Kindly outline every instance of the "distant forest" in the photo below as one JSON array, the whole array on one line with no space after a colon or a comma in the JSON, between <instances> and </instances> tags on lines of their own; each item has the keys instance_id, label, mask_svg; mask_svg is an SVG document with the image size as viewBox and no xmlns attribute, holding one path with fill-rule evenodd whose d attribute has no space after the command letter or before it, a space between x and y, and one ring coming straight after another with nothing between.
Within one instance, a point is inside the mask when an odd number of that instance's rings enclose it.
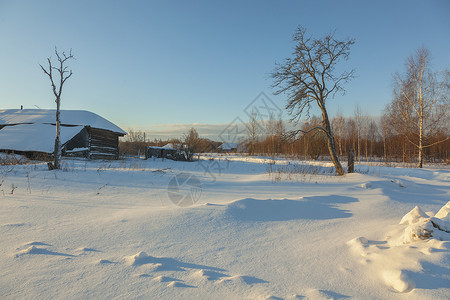
<instances>
[{"instance_id":1,"label":"distant forest","mask_svg":"<svg viewBox=\"0 0 450 300\"><path fill-rule=\"evenodd\" d=\"M402 115L397 111L398 103L394 102L387 107L384 115L377 118L361 114L361 110L357 107L353 116L345 117L338 115L333 118L331 123L336 141L336 149L340 159L346 160L349 149L354 149L356 161L377 162L396 162L410 164L418 163L418 150L414 143L418 137L412 125L414 117L412 114L409 118L395 117L396 113ZM324 160L329 159L326 137L323 132L317 131L297 136L293 136L286 130L285 121L280 119L276 120L272 119L264 121L263 126L257 126L253 133L250 125L248 126L246 138L241 139L240 143L245 154L259 156L286 156L309 160ZM424 149L425 161L431 163L444 163L449 164L450 140L448 136L449 120L444 120L439 124L434 124L433 132L425 137L426 145L432 145ZM120 141L120 150L122 155L136 155L143 152L147 146L163 146L169 143L176 144L185 144L191 130L178 139L158 140L150 140L145 137L152 136L141 131L130 130L126 136ZM219 147L222 143L198 136L194 128L195 133L188 144L195 147L196 153L219 152ZM313 116L299 126L304 130L320 124L320 117Z\"/></svg>"}]
</instances>

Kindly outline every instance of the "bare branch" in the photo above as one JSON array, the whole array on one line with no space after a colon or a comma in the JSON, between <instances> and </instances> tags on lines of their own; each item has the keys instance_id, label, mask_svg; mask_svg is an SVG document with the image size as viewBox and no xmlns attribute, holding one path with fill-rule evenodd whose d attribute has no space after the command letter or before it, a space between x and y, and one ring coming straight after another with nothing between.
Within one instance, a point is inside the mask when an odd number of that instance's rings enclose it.
<instances>
[{"instance_id":1,"label":"bare branch","mask_svg":"<svg viewBox=\"0 0 450 300\"><path fill-rule=\"evenodd\" d=\"M320 126L316 126L307 130L303 130L301 129L290 131L288 134L289 137L293 138L298 134L300 133L307 134L316 130L319 130L323 132L329 137L330 135L324 127Z\"/></svg>"}]
</instances>

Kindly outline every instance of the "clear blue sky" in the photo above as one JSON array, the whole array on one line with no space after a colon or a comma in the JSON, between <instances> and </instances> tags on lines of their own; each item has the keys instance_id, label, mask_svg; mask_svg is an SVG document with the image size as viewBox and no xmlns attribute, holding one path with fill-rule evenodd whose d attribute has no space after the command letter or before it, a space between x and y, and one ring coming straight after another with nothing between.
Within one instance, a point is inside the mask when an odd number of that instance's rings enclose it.
<instances>
[{"instance_id":1,"label":"clear blue sky","mask_svg":"<svg viewBox=\"0 0 450 300\"><path fill-rule=\"evenodd\" d=\"M26 108L54 108L54 101L48 79L39 67L39 63L46 64L46 57L53 55L54 45L60 50L73 49L76 60L69 63L74 74L66 83L62 101L62 109L84 109L98 113L125 129L132 128L152 129L159 124L225 124L242 115L244 108L262 91L271 97L278 106L284 107L285 96L272 96L270 73L276 63L291 55L293 45L291 38L298 24L306 27L312 35L321 36L336 29L338 37L351 37L356 39L349 61L341 67L355 68L357 77L346 86L347 94L329 101L330 114L335 114L338 108L351 115L357 103L369 115L380 115L385 105L392 99L392 73L403 70L405 59L422 44L431 50L435 69L450 68L450 0L357 1L102 1L6 1L0 0L0 108L19 108L21 104Z\"/></svg>"}]
</instances>

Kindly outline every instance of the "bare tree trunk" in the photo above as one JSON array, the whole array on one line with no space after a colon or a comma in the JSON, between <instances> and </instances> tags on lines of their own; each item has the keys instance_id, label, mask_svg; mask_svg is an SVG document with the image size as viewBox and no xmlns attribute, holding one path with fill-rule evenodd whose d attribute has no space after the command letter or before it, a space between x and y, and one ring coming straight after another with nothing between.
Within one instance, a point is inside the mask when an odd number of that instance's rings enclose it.
<instances>
[{"instance_id":1,"label":"bare tree trunk","mask_svg":"<svg viewBox=\"0 0 450 300\"><path fill-rule=\"evenodd\" d=\"M353 173L354 171L354 150L352 149L350 149L348 155L348 173Z\"/></svg>"},{"instance_id":2,"label":"bare tree trunk","mask_svg":"<svg viewBox=\"0 0 450 300\"><path fill-rule=\"evenodd\" d=\"M65 52L59 53L55 46L55 52L58 62L58 66L54 67L50 58L47 59L49 65L47 69L40 65L45 74L48 75L51 82L52 90L55 97L55 101L57 105L56 114L56 133L54 149L54 167L49 162L49 169L60 169L61 155L60 128L60 108L61 96L63 88L64 82L72 76L72 71L67 71L67 66L63 66L67 61L74 58L71 51L67 56ZM56 71L59 76L59 85L54 81L53 71Z\"/></svg>"},{"instance_id":3,"label":"bare tree trunk","mask_svg":"<svg viewBox=\"0 0 450 300\"><path fill-rule=\"evenodd\" d=\"M323 124L322 124L325 129L327 132L327 143L329 152L334 165L337 173L341 176L345 174L345 173L339 160L336 151L334 137L332 133L332 131L328 115L325 109L322 109Z\"/></svg>"},{"instance_id":4,"label":"bare tree trunk","mask_svg":"<svg viewBox=\"0 0 450 300\"><path fill-rule=\"evenodd\" d=\"M419 142L418 146L419 156L419 166L417 167L422 168L423 166L423 113L420 117L419 132Z\"/></svg>"},{"instance_id":5,"label":"bare tree trunk","mask_svg":"<svg viewBox=\"0 0 450 300\"><path fill-rule=\"evenodd\" d=\"M357 133L357 158L358 164L360 161L360 157L361 153L360 151L361 147L360 146L361 128L361 111L359 105L357 105L355 112L356 121Z\"/></svg>"},{"instance_id":6,"label":"bare tree trunk","mask_svg":"<svg viewBox=\"0 0 450 300\"><path fill-rule=\"evenodd\" d=\"M56 99L57 106L56 115L56 135L55 139L54 156L54 168L59 169L60 169L61 163L60 165L61 159L61 151L60 132L60 99Z\"/></svg>"},{"instance_id":7,"label":"bare tree trunk","mask_svg":"<svg viewBox=\"0 0 450 300\"><path fill-rule=\"evenodd\" d=\"M334 165L336 169L336 171L340 176L344 175L344 171L338 158L337 155L335 148L335 144L334 139L333 137L329 138L328 139L328 148Z\"/></svg>"},{"instance_id":8,"label":"bare tree trunk","mask_svg":"<svg viewBox=\"0 0 450 300\"><path fill-rule=\"evenodd\" d=\"M406 113L405 120L405 124L403 142L403 163L407 162L406 161L406 158L407 136L408 121L408 117Z\"/></svg>"},{"instance_id":9,"label":"bare tree trunk","mask_svg":"<svg viewBox=\"0 0 450 300\"><path fill-rule=\"evenodd\" d=\"M366 114L365 118L366 122L366 126L365 130L366 128L365 143L365 154L366 162L368 162L368 147L369 131L369 118Z\"/></svg>"},{"instance_id":10,"label":"bare tree trunk","mask_svg":"<svg viewBox=\"0 0 450 300\"><path fill-rule=\"evenodd\" d=\"M342 156L342 125L340 122L339 125L338 129L339 135L339 155Z\"/></svg>"},{"instance_id":11,"label":"bare tree trunk","mask_svg":"<svg viewBox=\"0 0 450 300\"><path fill-rule=\"evenodd\" d=\"M252 111L252 113L250 117L249 125L247 128L247 136L248 134L250 144L249 155L254 155L255 153L256 143L258 136L259 131L258 128L258 124L257 115L256 111Z\"/></svg>"}]
</instances>

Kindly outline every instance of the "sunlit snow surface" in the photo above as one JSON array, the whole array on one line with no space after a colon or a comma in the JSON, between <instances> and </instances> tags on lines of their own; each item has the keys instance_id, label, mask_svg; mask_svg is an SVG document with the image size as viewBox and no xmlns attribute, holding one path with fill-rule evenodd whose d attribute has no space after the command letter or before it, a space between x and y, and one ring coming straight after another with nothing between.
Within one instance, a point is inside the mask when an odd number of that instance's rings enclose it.
<instances>
[{"instance_id":1,"label":"sunlit snow surface","mask_svg":"<svg viewBox=\"0 0 450 300\"><path fill-rule=\"evenodd\" d=\"M450 172L447 166L419 169L375 166L358 166L359 173L338 177L330 176L330 164L231 156L212 156L198 162L177 162L159 159L153 160L130 159L115 161L64 160L62 171L48 171L45 163L0 166L0 290L2 299L56 298L73 299L149 298L156 299L403 299L448 299L450 295L449 233L429 225L432 220L447 227L449 209L444 207L450 199ZM174 205L174 196L192 201L192 206L182 207ZM168 185L175 178L195 178L196 186L189 185L190 180L178 180L168 193ZM296 170L312 171L317 175L288 173L291 167Z\"/></svg>"}]
</instances>

